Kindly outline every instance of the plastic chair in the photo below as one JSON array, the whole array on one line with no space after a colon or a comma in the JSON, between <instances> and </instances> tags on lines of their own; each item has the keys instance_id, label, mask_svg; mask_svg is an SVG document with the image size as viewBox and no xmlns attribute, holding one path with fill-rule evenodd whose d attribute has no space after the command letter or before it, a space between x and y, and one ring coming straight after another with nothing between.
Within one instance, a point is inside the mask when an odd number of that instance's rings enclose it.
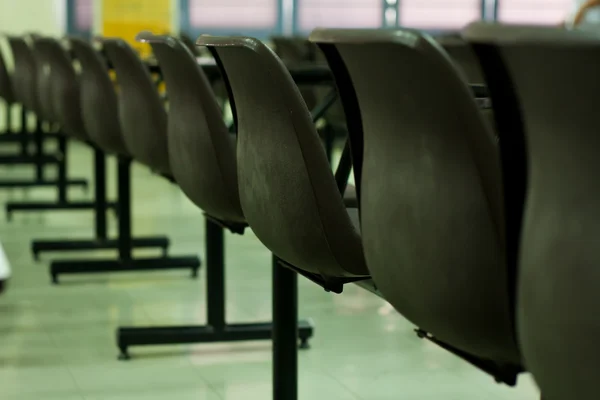
<instances>
[{"instance_id":1,"label":"plastic chair","mask_svg":"<svg viewBox=\"0 0 600 400\"><path fill-rule=\"evenodd\" d=\"M595 341L599 331L596 314L599 308L597 298L600 276L597 267L600 255L594 244L598 234L597 221L600 215L596 205L599 194L596 173L598 166L598 124L596 106L600 85L594 78L597 74L595 66L600 59L600 38L592 32L566 30L546 27L473 24L464 30L464 35L485 57L494 54L495 71L505 71L503 88L514 93L514 107L520 111L514 121L519 122L526 137L527 163L527 194L520 251L518 322L520 343L526 363L536 379L545 398L552 400L597 398L599 374L595 366L600 347Z\"/></svg>"},{"instance_id":2,"label":"plastic chair","mask_svg":"<svg viewBox=\"0 0 600 400\"><path fill-rule=\"evenodd\" d=\"M356 227L358 214L356 209L346 209L309 112L287 69L274 52L261 42L252 38L226 38L201 36L196 43L210 47L221 64L234 99L238 125L238 145L237 152L239 188L242 208L249 224L259 239L278 257L291 267L313 277L326 286L352 279L359 279L369 276L364 262L360 237Z\"/></svg>"},{"instance_id":3,"label":"plastic chair","mask_svg":"<svg viewBox=\"0 0 600 400\"><path fill-rule=\"evenodd\" d=\"M15 96L13 88L12 80L7 68L4 55L0 54L0 97L7 103L7 107L10 108L11 105L16 102Z\"/></svg>"},{"instance_id":4,"label":"plastic chair","mask_svg":"<svg viewBox=\"0 0 600 400\"><path fill-rule=\"evenodd\" d=\"M37 88L37 73L36 61L32 51L25 39L21 37L11 37L7 38L12 51L15 65L13 76L13 87L16 100L31 111L39 111Z\"/></svg>"},{"instance_id":5,"label":"plastic chair","mask_svg":"<svg viewBox=\"0 0 600 400\"><path fill-rule=\"evenodd\" d=\"M81 105L79 81L71 60L67 52L58 40L48 37L41 37L34 40L34 51L38 73L38 94L40 115L48 122L58 123L61 127L61 132L82 141L87 141L88 137L81 114Z\"/></svg>"},{"instance_id":6,"label":"plastic chair","mask_svg":"<svg viewBox=\"0 0 600 400\"><path fill-rule=\"evenodd\" d=\"M466 41L461 38L460 34L451 34L447 35L440 35L433 38L439 43L450 57L464 74L468 82L474 84L480 84L484 83L483 74L480 67L478 59Z\"/></svg>"},{"instance_id":7,"label":"plastic chair","mask_svg":"<svg viewBox=\"0 0 600 400\"><path fill-rule=\"evenodd\" d=\"M105 60L89 41L78 38L70 38L69 42L76 58L82 67L79 77L81 94L81 109L83 121L86 130L92 142L98 145L103 151L123 156L129 156L124 140L120 125L119 117L118 100L114 85L110 78Z\"/></svg>"},{"instance_id":8,"label":"plastic chair","mask_svg":"<svg viewBox=\"0 0 600 400\"><path fill-rule=\"evenodd\" d=\"M227 224L246 224L240 203L238 189L235 153L236 145L236 137L228 131L208 80L190 52L181 42L172 37L164 36L155 36L148 33L138 35L138 40L149 41L161 68L161 72L168 87L169 99L168 144L169 157L172 175L185 194L200 208L209 215Z\"/></svg>"},{"instance_id":9,"label":"plastic chair","mask_svg":"<svg viewBox=\"0 0 600 400\"><path fill-rule=\"evenodd\" d=\"M310 114L288 70L272 50L256 39L239 37L235 38L199 37L197 44L209 47L220 66L234 104L238 133L237 155L238 178L241 206L247 221L261 242L274 253L273 287L273 398L293 400L297 398L297 313L298 309L296 271L330 291L342 292L343 284L368 278L357 225L358 215L357 209L346 209L342 196L344 185L338 187Z\"/></svg>"},{"instance_id":10,"label":"plastic chair","mask_svg":"<svg viewBox=\"0 0 600 400\"><path fill-rule=\"evenodd\" d=\"M124 141L128 151L135 159L151 168L156 172L167 176L171 175L168 152L167 129L167 112L156 87L147 68L131 46L121 38L105 38L103 44L105 53L115 70L119 87L119 111L121 127Z\"/></svg>"},{"instance_id":11,"label":"plastic chair","mask_svg":"<svg viewBox=\"0 0 600 400\"><path fill-rule=\"evenodd\" d=\"M494 135L488 128L458 67L432 37L412 30L315 30L309 38L323 50L335 77L348 120L361 217L361 226L367 264L379 291L402 314L418 326L420 333L510 385L514 385L521 368L521 360L514 333L514 278L516 265L507 261L505 251L503 189L499 152Z\"/></svg>"},{"instance_id":12,"label":"plastic chair","mask_svg":"<svg viewBox=\"0 0 600 400\"><path fill-rule=\"evenodd\" d=\"M274 45L274 51L284 62L292 64L313 63L316 61L316 50L306 38L298 37L293 37L275 36L271 38ZM300 88L301 94L309 110L313 109L318 103L316 90L312 88Z\"/></svg>"}]
</instances>

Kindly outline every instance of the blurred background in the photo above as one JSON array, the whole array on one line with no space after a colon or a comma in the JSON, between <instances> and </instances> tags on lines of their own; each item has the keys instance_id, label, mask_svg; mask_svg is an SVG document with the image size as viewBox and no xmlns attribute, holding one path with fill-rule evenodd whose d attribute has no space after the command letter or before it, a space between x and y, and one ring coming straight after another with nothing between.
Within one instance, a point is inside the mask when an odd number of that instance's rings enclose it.
<instances>
[{"instance_id":1,"label":"blurred background","mask_svg":"<svg viewBox=\"0 0 600 400\"><path fill-rule=\"evenodd\" d=\"M572 0L17 0L0 0L0 26L3 33L14 34L34 32L46 35L76 34L90 36L95 34L107 36L120 36L128 39L134 44L133 35L143 29L161 32L186 35L194 39L202 33L216 34L244 34L264 39L274 36L305 36L315 27L375 28L400 26L417 28L432 31L450 31L459 29L469 22L478 19L546 24L560 24L575 5Z\"/></svg>"}]
</instances>

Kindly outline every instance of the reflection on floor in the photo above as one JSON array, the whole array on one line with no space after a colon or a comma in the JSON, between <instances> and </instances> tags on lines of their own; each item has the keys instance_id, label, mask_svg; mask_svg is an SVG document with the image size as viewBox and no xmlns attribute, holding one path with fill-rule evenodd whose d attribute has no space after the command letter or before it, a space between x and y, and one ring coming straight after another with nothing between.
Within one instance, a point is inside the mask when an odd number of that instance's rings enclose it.
<instances>
[{"instance_id":1,"label":"reflection on floor","mask_svg":"<svg viewBox=\"0 0 600 400\"><path fill-rule=\"evenodd\" d=\"M190 280L188 271L81 276L65 276L60 286L51 286L47 270L50 257L74 257L70 254L45 255L40 262L34 262L30 254L31 238L86 237L92 234L92 216L86 212L19 213L9 224L0 211L0 239L12 264L14 277L7 295L0 298L0 399L5 400L27 399L64 400L170 399L175 400L270 399L270 343L219 344L132 349L134 361L117 362L114 331L119 325L178 324L202 323L205 318L205 291L202 273L199 280ZM539 397L532 381L526 375L516 390L496 385L491 378L434 345L416 338L411 325L384 302L356 287L348 287L343 295L328 294L304 279L300 279L300 316L312 318L317 326L311 349L300 353L301 399L346 400L438 399L449 400L532 400ZM203 216L176 187L136 165L134 169L134 231L139 234L167 233L173 241L172 254L203 253ZM227 236L227 256L228 318L232 321L267 320L270 316L270 261L268 252L251 233L241 237ZM70 175L91 177L92 152L83 146L72 146ZM0 201L11 199L50 199L55 195L51 189L37 189L33 191L0 191ZM33 173L26 167L2 168L0 176L25 176ZM72 189L73 199L89 196L78 189ZM114 177L115 164L111 159L109 176Z\"/></svg>"}]
</instances>

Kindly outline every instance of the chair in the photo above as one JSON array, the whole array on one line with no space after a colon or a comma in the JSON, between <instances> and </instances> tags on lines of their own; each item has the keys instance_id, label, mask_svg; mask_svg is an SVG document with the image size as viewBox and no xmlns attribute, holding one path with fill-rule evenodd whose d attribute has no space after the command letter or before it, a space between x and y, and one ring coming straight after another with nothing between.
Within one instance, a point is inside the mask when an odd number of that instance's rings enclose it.
<instances>
[{"instance_id":1,"label":"chair","mask_svg":"<svg viewBox=\"0 0 600 400\"><path fill-rule=\"evenodd\" d=\"M236 139L235 135L229 133L209 83L194 57L182 43L173 37L163 36L155 36L149 33L138 34L138 40L149 42L161 68L161 72L167 84L169 96L168 147L171 173L184 193L200 208L210 216L230 225L246 224L239 200L235 155Z\"/></svg>"},{"instance_id":2,"label":"chair","mask_svg":"<svg viewBox=\"0 0 600 400\"><path fill-rule=\"evenodd\" d=\"M496 70L504 70L507 81L497 83L513 92L521 128L526 137L527 163L527 188L520 255L518 322L520 343L527 366L532 372L545 398L553 400L596 398L598 394L596 358L600 353L595 337L599 332L596 314L598 307L597 295L600 278L597 268L600 253L595 248L595 238L598 234L597 221L600 216L596 206L598 199L597 167L598 125L595 106L600 90L600 84L595 80L600 44L598 36L592 32L570 31L546 27L473 24L465 29L464 35L478 50L495 54ZM491 91L494 104L496 99Z\"/></svg>"},{"instance_id":3,"label":"chair","mask_svg":"<svg viewBox=\"0 0 600 400\"><path fill-rule=\"evenodd\" d=\"M303 37L272 36L271 40L274 45L274 51L281 58L283 62L289 65L307 65L324 64L325 62L316 46ZM331 161L336 139L344 139L346 135L345 117L339 99L328 106L323 116L324 125L320 127L319 132L324 142L327 156ZM327 103L329 97L332 93L332 87L308 87L300 86L299 90L309 110L313 110ZM335 88L333 88L333 93L335 93Z\"/></svg>"},{"instance_id":4,"label":"chair","mask_svg":"<svg viewBox=\"0 0 600 400\"><path fill-rule=\"evenodd\" d=\"M19 103L20 103L29 110L34 112L39 109L37 93L37 72L36 61L32 51L25 39L21 37L12 37L7 38L12 51L15 65L13 76L13 87L15 96Z\"/></svg>"},{"instance_id":5,"label":"chair","mask_svg":"<svg viewBox=\"0 0 600 400\"><path fill-rule=\"evenodd\" d=\"M224 239L224 227L233 233L242 234L247 226L240 204L238 190L235 151L235 135L229 133L209 82L194 56L181 41L169 36L155 36L148 32L143 32L137 35L137 41L149 43L159 63L162 75L167 85L170 99L168 129L168 148L172 173L175 180L189 199L206 213L206 245L207 275L206 280L208 324L201 326L136 328L119 328L118 341L125 355L129 346L140 345L256 340L266 340L272 337L272 325L268 323L230 324L226 322ZM298 335L305 346L312 335L312 328L308 322L301 322ZM168 339L164 332L169 332Z\"/></svg>"},{"instance_id":6,"label":"chair","mask_svg":"<svg viewBox=\"0 0 600 400\"><path fill-rule=\"evenodd\" d=\"M201 265L198 257L167 257L166 252L170 242L166 237L132 238L130 169L131 159L125 152L124 141L115 136L121 132L115 94L109 90L110 82L108 71L93 48L82 40L72 39L70 43L76 56L82 67L81 80L75 73L74 66L66 57L66 51L55 40L52 46L52 68L57 70L62 63L65 72L53 79L55 86L53 95L58 105L62 101L56 98L60 93L69 99L64 99L64 104L70 101L79 103L67 111L66 107L57 109L62 122L66 125L92 132L89 137L98 138L104 135L94 146L102 145L106 151L119 152L117 171L118 191L118 238L114 240L107 239L105 216L96 219L96 236L93 240L73 241L38 242L38 252L41 246L46 250L84 250L113 248L118 250L118 259L55 260L51 263L50 272L54 282L63 274L79 274L177 269L190 269L195 278ZM96 148L95 167L97 180L101 183L96 194L99 202L106 202L105 173L104 156L102 149ZM141 258L132 256L133 247L158 247L163 249L163 257ZM117 132L107 130L118 128ZM99 214L103 206L98 206ZM77 110L79 114L75 115L73 110Z\"/></svg>"},{"instance_id":7,"label":"chair","mask_svg":"<svg viewBox=\"0 0 600 400\"><path fill-rule=\"evenodd\" d=\"M314 30L310 37L323 51L334 74L346 114L354 118L348 121L361 215L362 236L368 268L379 291L402 314L418 326L420 335L425 336L493 375L499 381L514 385L522 364L513 326L515 264L507 262L504 235L503 186L498 147L493 133L488 129L468 87L457 67L433 38L412 30Z\"/></svg>"},{"instance_id":8,"label":"chair","mask_svg":"<svg viewBox=\"0 0 600 400\"><path fill-rule=\"evenodd\" d=\"M332 287L349 279L361 279L369 276L363 261L359 234L356 229L356 221L349 216L357 217L357 209L346 210L309 112L286 67L276 55L260 41L250 38L199 37L197 44L210 47L222 66L234 100L238 126L238 140L237 151L240 200L246 219L259 239L278 257L291 267L304 272Z\"/></svg>"},{"instance_id":9,"label":"chair","mask_svg":"<svg viewBox=\"0 0 600 400\"><path fill-rule=\"evenodd\" d=\"M271 39L274 45L274 51L283 61L291 64L314 63L316 60L316 50L306 38L298 37L273 36ZM318 103L316 90L310 88L300 88L301 94L309 110L313 109Z\"/></svg>"},{"instance_id":10,"label":"chair","mask_svg":"<svg viewBox=\"0 0 600 400\"><path fill-rule=\"evenodd\" d=\"M117 80L119 87L119 108L120 120L124 141L129 152L133 158L151 168L154 172L171 177L171 169L169 164L167 134L167 112L148 70L132 47L122 39L116 38L107 38L102 41L104 50L117 75Z\"/></svg>"},{"instance_id":11,"label":"chair","mask_svg":"<svg viewBox=\"0 0 600 400\"><path fill-rule=\"evenodd\" d=\"M342 196L343 187L338 187L309 111L287 68L272 50L254 38L224 38L203 36L198 39L197 44L209 47L219 64L233 100L237 122L238 141L237 146L238 184L242 209L247 221L260 241L275 255L273 278L273 366L274 398L297 399L297 356L296 352L297 286L295 270L330 291L341 293L344 283L368 279L368 271L364 263L360 238L357 228L358 210L354 208L346 210Z\"/></svg>"},{"instance_id":12,"label":"chair","mask_svg":"<svg viewBox=\"0 0 600 400\"><path fill-rule=\"evenodd\" d=\"M89 41L80 38L70 37L69 42L76 59L81 64L81 71L78 78L81 92L81 113L84 125L90 140L107 153L123 156L129 156L129 152L126 146L120 126L117 93L108 73L107 62Z\"/></svg>"},{"instance_id":13,"label":"chair","mask_svg":"<svg viewBox=\"0 0 600 400\"><path fill-rule=\"evenodd\" d=\"M75 139L86 142L88 137L81 114L81 103L78 78L69 55L58 40L48 37L39 37L34 40L33 44L37 67L38 99L39 114L46 122L59 124L63 133Z\"/></svg>"},{"instance_id":14,"label":"chair","mask_svg":"<svg viewBox=\"0 0 600 400\"><path fill-rule=\"evenodd\" d=\"M11 107L16 101L12 84L11 78L7 68L4 55L0 54L0 97L6 102L7 108L7 117L10 122L10 111ZM11 131L10 130L11 125L9 121L7 124L7 131Z\"/></svg>"},{"instance_id":15,"label":"chair","mask_svg":"<svg viewBox=\"0 0 600 400\"><path fill-rule=\"evenodd\" d=\"M188 35L183 32L179 34L179 39L184 46L190 51L192 55L197 56L201 56L200 52L198 47L196 47L195 41Z\"/></svg>"},{"instance_id":16,"label":"chair","mask_svg":"<svg viewBox=\"0 0 600 400\"><path fill-rule=\"evenodd\" d=\"M435 41L441 45L446 52L464 74L468 82L474 84L483 84L484 82L483 74L477 58L473 51L468 44L468 43L461 38L460 34L448 34L434 37Z\"/></svg>"}]
</instances>

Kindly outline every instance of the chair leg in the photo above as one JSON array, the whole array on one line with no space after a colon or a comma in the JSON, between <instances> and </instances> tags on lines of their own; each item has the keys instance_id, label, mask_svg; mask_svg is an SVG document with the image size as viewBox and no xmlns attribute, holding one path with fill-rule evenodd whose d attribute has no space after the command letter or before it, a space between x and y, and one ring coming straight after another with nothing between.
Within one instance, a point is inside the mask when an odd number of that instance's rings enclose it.
<instances>
[{"instance_id":1,"label":"chair leg","mask_svg":"<svg viewBox=\"0 0 600 400\"><path fill-rule=\"evenodd\" d=\"M117 259L103 259L55 261L50 264L50 273L53 283L58 283L58 276L62 274L82 274L116 272L147 271L156 270L191 269L193 278L197 276L201 263L197 256L177 257L164 257L137 259L133 258L132 251L134 242L131 230L131 193L130 170L131 160L119 156L118 163L118 231L117 249L119 255Z\"/></svg>"},{"instance_id":2,"label":"chair leg","mask_svg":"<svg viewBox=\"0 0 600 400\"><path fill-rule=\"evenodd\" d=\"M42 163L42 159L44 155L44 148L43 133L42 128L40 123L38 122L36 130L33 134L34 136L35 154L38 159L36 166L36 179L41 181L44 180L44 164ZM62 155L62 162L59 162L59 176L58 185L60 191L60 186L63 182L60 178L60 169L63 164L65 160L65 153L59 148L60 155Z\"/></svg>"},{"instance_id":3,"label":"chair leg","mask_svg":"<svg viewBox=\"0 0 600 400\"><path fill-rule=\"evenodd\" d=\"M94 147L94 177L95 197L93 206L95 223L95 237L91 239L36 240L32 241L32 252L35 259L39 259L39 255L43 252L60 251L81 251L117 249L120 242L116 239L109 239L107 236L107 209L117 204L107 202L106 185L107 185L106 172L106 156L102 150ZM164 257L166 257L170 243L168 238L163 236L158 236L154 237L148 237L132 238L131 243L132 247L137 248L160 248Z\"/></svg>"},{"instance_id":4,"label":"chair leg","mask_svg":"<svg viewBox=\"0 0 600 400\"><path fill-rule=\"evenodd\" d=\"M21 118L21 130L19 134L21 137L21 155L26 156L28 153L28 147L29 143L27 139L26 135L28 135L27 119L27 112L26 110L22 105L20 114Z\"/></svg>"},{"instance_id":5,"label":"chair leg","mask_svg":"<svg viewBox=\"0 0 600 400\"><path fill-rule=\"evenodd\" d=\"M279 265L277 258L273 255L273 297L272 301L273 311L273 364L272 368L273 390L273 400L296 400L298 396L298 366L297 343L298 331L297 322L298 308L297 285L297 274L292 270Z\"/></svg>"},{"instance_id":6,"label":"chair leg","mask_svg":"<svg viewBox=\"0 0 600 400\"><path fill-rule=\"evenodd\" d=\"M207 311L207 325L159 327L121 327L117 333L117 342L120 352L119 359L127 361L130 357L129 350L130 346L143 346L173 344L184 344L218 342L232 342L258 340L268 340L272 338L274 327L272 323L267 322L239 324L230 324L226 322L226 302L224 244L224 229L216 223L206 218L206 281ZM303 349L308 348L308 341L313 335L313 325L308 321L299 321L294 317L294 327L290 330L298 334L292 340L295 347L299 338Z\"/></svg>"},{"instance_id":7,"label":"chair leg","mask_svg":"<svg viewBox=\"0 0 600 400\"><path fill-rule=\"evenodd\" d=\"M58 177L56 183L58 193L58 197L57 201L49 202L7 202L6 207L7 219L11 219L13 211L39 211L62 210L84 210L93 209L95 203L88 201L76 202L68 201L67 196L67 188L71 182L67 178L67 139L64 135L59 138L59 148ZM36 155L39 162L36 166L36 177L37 181L45 181L43 170L45 164L41 161L45 157L43 154L43 133L39 125L37 130L35 133ZM88 182L83 181L86 187ZM114 205L109 206L114 207Z\"/></svg>"},{"instance_id":8,"label":"chair leg","mask_svg":"<svg viewBox=\"0 0 600 400\"><path fill-rule=\"evenodd\" d=\"M9 105L8 112L7 134L0 137L0 143L15 143L20 145L20 149L19 154L7 155L0 156L0 165L31 165L35 167L36 171L36 179L16 179L0 180L0 188L20 188L43 187L58 187L59 183L57 179L49 179L45 178L43 169L50 164L55 165L59 165L61 161L62 157L54 155L45 154L43 143L49 139L54 139L60 136L53 133L41 133L39 125L36 132L29 132L27 125L27 110L21 109L21 125L18 131L12 131L12 117L11 108ZM67 180L64 186L80 186L86 188L88 183L84 180L80 179L78 180ZM30 143L36 144L36 154L29 154L29 147ZM11 210L9 206L9 219ZM25 208L29 209L28 203Z\"/></svg>"}]
</instances>

